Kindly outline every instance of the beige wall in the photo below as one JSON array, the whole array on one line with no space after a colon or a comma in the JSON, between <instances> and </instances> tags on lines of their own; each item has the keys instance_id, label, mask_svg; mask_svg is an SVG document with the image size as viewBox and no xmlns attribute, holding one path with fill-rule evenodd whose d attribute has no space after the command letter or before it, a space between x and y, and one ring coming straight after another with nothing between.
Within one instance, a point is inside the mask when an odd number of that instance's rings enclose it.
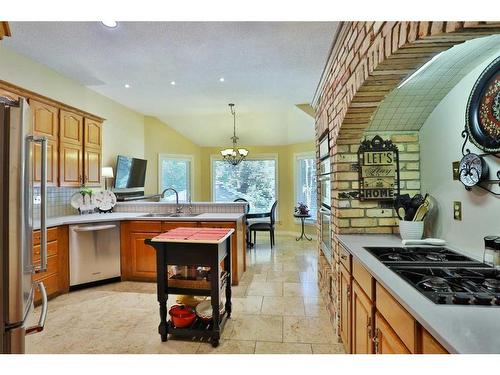
<instances>
[{"instance_id":1,"label":"beige wall","mask_svg":"<svg viewBox=\"0 0 500 375\"><path fill-rule=\"evenodd\" d=\"M158 188L158 158L160 153L171 154L184 154L193 157L193 163L192 167L194 176L192 198L193 201L199 201L204 200L202 197L201 171L202 149L191 141L159 120L153 117L146 116L144 120L144 135L145 157L148 161L145 189L146 194L154 194L159 193Z\"/></svg>"},{"instance_id":2,"label":"beige wall","mask_svg":"<svg viewBox=\"0 0 500 375\"><path fill-rule=\"evenodd\" d=\"M116 161L116 154L122 154L142 158L144 154L144 116L80 84L45 66L16 53L0 45L0 79L96 115L105 118L103 134L103 166L114 166Z\"/></svg>"},{"instance_id":3,"label":"beige wall","mask_svg":"<svg viewBox=\"0 0 500 375\"><path fill-rule=\"evenodd\" d=\"M467 192L460 182L452 179L452 162L460 160L462 156L461 151L463 140L460 133L464 130L465 122L465 111L469 95L476 80L491 60L490 59L477 67L456 85L439 104L427 119L420 131L421 149L421 178L422 192L427 192L435 198L437 208L426 222L426 230L429 236L443 238L451 244L482 258L484 246L483 237L487 235L500 235L500 227L498 223L498 213L500 209L500 199L476 187ZM496 179L496 171L500 169L500 162L493 157L486 157L490 172L490 179ZM462 221L456 221L453 217L453 201L462 201ZM484 153L469 142L466 146L474 153L479 154ZM498 186L490 185L490 187L499 191Z\"/></svg>"}]
</instances>

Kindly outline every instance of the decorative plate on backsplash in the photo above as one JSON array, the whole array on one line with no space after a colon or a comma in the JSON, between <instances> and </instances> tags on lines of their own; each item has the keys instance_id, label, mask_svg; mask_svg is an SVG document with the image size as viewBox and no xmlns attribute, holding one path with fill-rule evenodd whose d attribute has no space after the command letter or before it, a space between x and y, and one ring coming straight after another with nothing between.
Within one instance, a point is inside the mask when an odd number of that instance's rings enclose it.
<instances>
[{"instance_id":1,"label":"decorative plate on backsplash","mask_svg":"<svg viewBox=\"0 0 500 375\"><path fill-rule=\"evenodd\" d=\"M466 117L466 129L472 142L479 148L487 152L494 153L500 152L500 57L497 57L480 75L473 88L467 104Z\"/></svg>"}]
</instances>

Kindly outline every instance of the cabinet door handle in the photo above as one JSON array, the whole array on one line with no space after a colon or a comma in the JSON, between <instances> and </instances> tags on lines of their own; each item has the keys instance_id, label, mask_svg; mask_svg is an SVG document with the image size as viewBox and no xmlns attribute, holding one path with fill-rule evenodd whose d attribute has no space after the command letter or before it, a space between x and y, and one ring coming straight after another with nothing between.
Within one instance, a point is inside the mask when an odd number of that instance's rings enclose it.
<instances>
[{"instance_id":1,"label":"cabinet door handle","mask_svg":"<svg viewBox=\"0 0 500 375\"><path fill-rule=\"evenodd\" d=\"M379 354L379 335L380 331L379 328L376 328L374 336L373 336L372 340L374 344L375 354Z\"/></svg>"},{"instance_id":2,"label":"cabinet door handle","mask_svg":"<svg viewBox=\"0 0 500 375\"><path fill-rule=\"evenodd\" d=\"M341 254L341 258L345 260L347 260L347 256L343 254Z\"/></svg>"}]
</instances>

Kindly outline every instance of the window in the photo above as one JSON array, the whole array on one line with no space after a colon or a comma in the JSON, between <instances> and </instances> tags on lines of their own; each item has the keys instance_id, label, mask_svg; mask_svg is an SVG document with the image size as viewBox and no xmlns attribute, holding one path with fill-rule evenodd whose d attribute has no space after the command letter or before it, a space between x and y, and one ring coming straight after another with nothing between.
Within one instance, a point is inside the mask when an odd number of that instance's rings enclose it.
<instances>
[{"instance_id":1,"label":"window","mask_svg":"<svg viewBox=\"0 0 500 375\"><path fill-rule=\"evenodd\" d=\"M192 164L193 158L188 155L181 155L159 154L159 194L166 188L173 188L179 193L179 202L186 202L191 198L192 184ZM164 201L169 202L175 202L175 192L169 191L165 193Z\"/></svg>"},{"instance_id":2,"label":"window","mask_svg":"<svg viewBox=\"0 0 500 375\"><path fill-rule=\"evenodd\" d=\"M316 162L314 154L309 153L305 154L295 154L295 191L296 205L301 202L307 205L310 211L311 220L315 220L317 216L317 189L316 166Z\"/></svg>"},{"instance_id":3,"label":"window","mask_svg":"<svg viewBox=\"0 0 500 375\"><path fill-rule=\"evenodd\" d=\"M238 198L244 198L250 203L250 212L254 213L269 212L274 201L277 200L277 158L273 156L256 159L245 159L236 166L231 165L225 161L214 159L212 161L212 178L213 200L216 202L231 202Z\"/></svg>"}]
</instances>

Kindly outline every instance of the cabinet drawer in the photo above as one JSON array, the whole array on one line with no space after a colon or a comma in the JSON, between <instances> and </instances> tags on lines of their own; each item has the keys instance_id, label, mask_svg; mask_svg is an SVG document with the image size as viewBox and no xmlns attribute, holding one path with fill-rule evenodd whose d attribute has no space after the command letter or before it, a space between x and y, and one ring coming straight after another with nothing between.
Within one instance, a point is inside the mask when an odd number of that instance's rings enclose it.
<instances>
[{"instance_id":1,"label":"cabinet drawer","mask_svg":"<svg viewBox=\"0 0 500 375\"><path fill-rule=\"evenodd\" d=\"M422 328L422 354L449 354L447 350L426 330Z\"/></svg>"},{"instance_id":2,"label":"cabinet drawer","mask_svg":"<svg viewBox=\"0 0 500 375\"><path fill-rule=\"evenodd\" d=\"M50 257L58 254L58 243L57 241L47 242L47 256ZM36 262L40 261L41 246L38 244L33 247L33 261Z\"/></svg>"},{"instance_id":3,"label":"cabinet drawer","mask_svg":"<svg viewBox=\"0 0 500 375\"><path fill-rule=\"evenodd\" d=\"M130 221L129 224L130 231L137 232L161 232L162 228L162 224L161 221L141 221L137 220L139 221Z\"/></svg>"},{"instance_id":4,"label":"cabinet drawer","mask_svg":"<svg viewBox=\"0 0 500 375\"><path fill-rule=\"evenodd\" d=\"M352 271L353 277L364 292L370 299L372 302L374 299L374 286L375 282L373 277L371 275L361 263L355 258L353 258L352 263Z\"/></svg>"},{"instance_id":5,"label":"cabinet drawer","mask_svg":"<svg viewBox=\"0 0 500 375\"><path fill-rule=\"evenodd\" d=\"M350 273L351 271L351 262L352 256L343 246L339 244L338 247L339 252L340 264L341 262Z\"/></svg>"},{"instance_id":6,"label":"cabinet drawer","mask_svg":"<svg viewBox=\"0 0 500 375\"><path fill-rule=\"evenodd\" d=\"M47 271L40 273L33 274L33 279L34 281L38 281L47 277L52 274L57 274L58 272L58 259L57 255L49 257L48 256L47 263ZM39 266L40 262L34 262L35 266Z\"/></svg>"},{"instance_id":7,"label":"cabinet drawer","mask_svg":"<svg viewBox=\"0 0 500 375\"><path fill-rule=\"evenodd\" d=\"M164 221L161 226L162 232L165 232L176 228L183 227L198 227L199 222L191 221Z\"/></svg>"},{"instance_id":8,"label":"cabinet drawer","mask_svg":"<svg viewBox=\"0 0 500 375\"><path fill-rule=\"evenodd\" d=\"M48 228L47 233L47 242L57 240L58 234L58 230L57 226L52 228ZM39 245L40 243L40 230L37 230L33 232L33 245Z\"/></svg>"},{"instance_id":9,"label":"cabinet drawer","mask_svg":"<svg viewBox=\"0 0 500 375\"><path fill-rule=\"evenodd\" d=\"M53 274L38 280L42 281L46 290L47 295L50 296L58 292L58 276L57 274ZM35 294L34 298L35 302L40 302L41 300L41 295L37 288L36 290L35 288Z\"/></svg>"},{"instance_id":10,"label":"cabinet drawer","mask_svg":"<svg viewBox=\"0 0 500 375\"><path fill-rule=\"evenodd\" d=\"M410 351L412 353L416 353L416 322L412 316L391 296L389 292L384 289L379 283L376 283L376 308Z\"/></svg>"}]
</instances>

